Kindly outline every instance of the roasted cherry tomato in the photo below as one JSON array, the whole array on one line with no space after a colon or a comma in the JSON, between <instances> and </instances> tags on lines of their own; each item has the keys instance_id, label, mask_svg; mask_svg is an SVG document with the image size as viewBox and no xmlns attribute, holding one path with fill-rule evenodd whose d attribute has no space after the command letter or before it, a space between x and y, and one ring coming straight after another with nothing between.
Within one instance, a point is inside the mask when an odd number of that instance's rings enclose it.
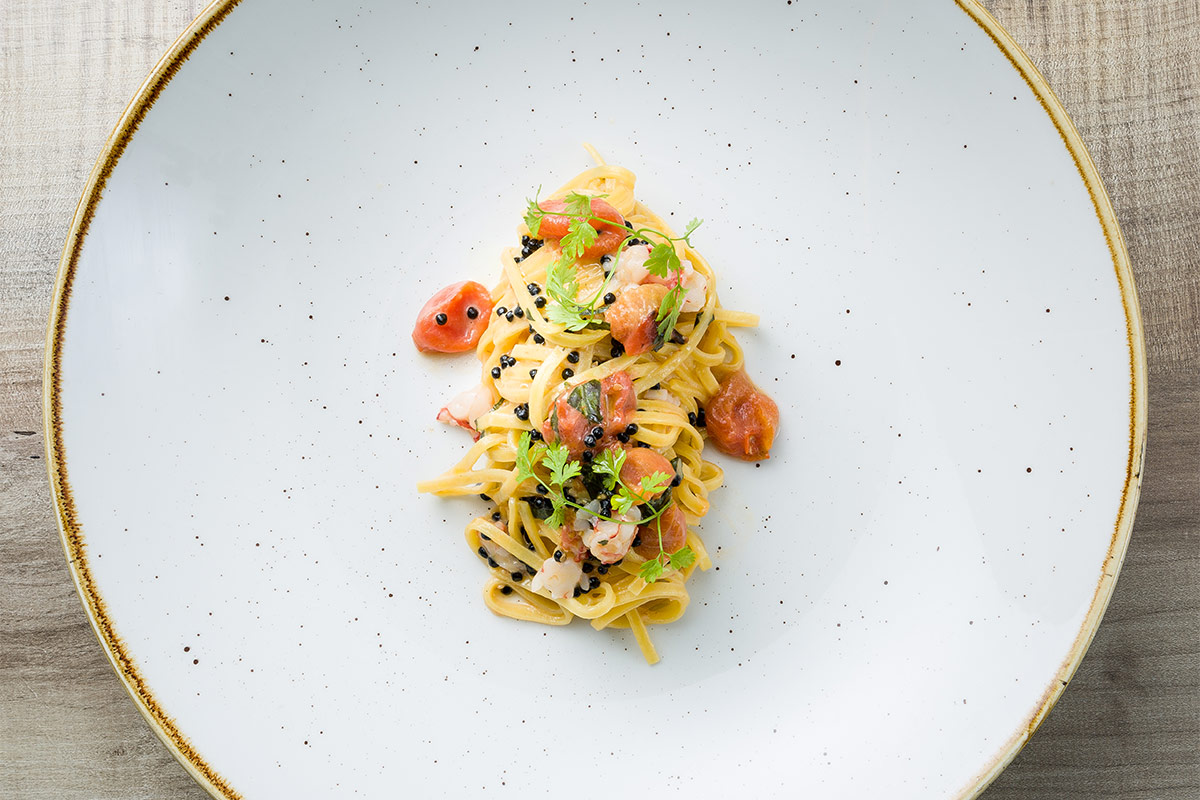
<instances>
[{"instance_id":1,"label":"roasted cherry tomato","mask_svg":"<svg viewBox=\"0 0 1200 800\"><path fill-rule=\"evenodd\" d=\"M769 451L773 443L779 423L779 411L774 401L756 387L742 369L727 378L705 409L706 427L709 439L717 449L724 453L746 461L755 461L769 458Z\"/></svg>"},{"instance_id":2,"label":"roasted cherry tomato","mask_svg":"<svg viewBox=\"0 0 1200 800\"><path fill-rule=\"evenodd\" d=\"M601 380L601 411L604 421L605 433L609 436L615 436L626 429L637 409L637 400L631 377L627 372L622 370L614 373Z\"/></svg>"},{"instance_id":3,"label":"roasted cherry tomato","mask_svg":"<svg viewBox=\"0 0 1200 800\"><path fill-rule=\"evenodd\" d=\"M686 544L687 524L685 516L677 505L673 504L657 519L638 527L638 535L641 543L633 549L644 558L650 559L663 552L670 554L679 550ZM659 538L661 529L661 549Z\"/></svg>"},{"instance_id":4,"label":"roasted cherry tomato","mask_svg":"<svg viewBox=\"0 0 1200 800\"><path fill-rule=\"evenodd\" d=\"M612 338L622 344L627 355L639 355L653 349L658 327L657 316L662 301L668 292L667 287L659 284L644 284L625 289L605 312L604 319L609 324Z\"/></svg>"},{"instance_id":5,"label":"roasted cherry tomato","mask_svg":"<svg viewBox=\"0 0 1200 800\"><path fill-rule=\"evenodd\" d=\"M601 199L592 199L591 204L591 216L610 221L612 225L594 220L589 223L599 232L596 241L582 253L581 259L591 259L615 251L629 232L624 226L624 218L613 206ZM543 239L560 239L567 234L571 220L566 216L560 214L566 207L565 200L558 199L540 202L539 207L550 214L540 219L538 236Z\"/></svg>"},{"instance_id":6,"label":"roasted cherry tomato","mask_svg":"<svg viewBox=\"0 0 1200 800\"><path fill-rule=\"evenodd\" d=\"M542 433L547 442L561 442L566 445L572 458L577 458L585 448L584 438L593 427L588 418L568 402L571 391L563 391L554 404L549 415L542 425Z\"/></svg>"},{"instance_id":7,"label":"roasted cherry tomato","mask_svg":"<svg viewBox=\"0 0 1200 800\"><path fill-rule=\"evenodd\" d=\"M636 412L636 396L630 376L623 370L601 379L563 390L553 404L550 414L542 426L542 433L547 441L564 443L574 458L586 449L601 448L612 442L612 437L625 430ZM600 436L593 435L597 426L601 429Z\"/></svg>"},{"instance_id":8,"label":"roasted cherry tomato","mask_svg":"<svg viewBox=\"0 0 1200 800\"><path fill-rule=\"evenodd\" d=\"M657 491L648 491L644 495L636 491L640 486L642 478L661 473L668 477L668 486L675 475L674 468L666 458L653 449L638 447L627 449L625 460L620 471L620 481L629 488L631 496L639 503L645 503L661 495L665 489Z\"/></svg>"},{"instance_id":9,"label":"roasted cherry tomato","mask_svg":"<svg viewBox=\"0 0 1200 800\"><path fill-rule=\"evenodd\" d=\"M492 308L490 294L485 287L475 281L464 281L447 286L436 293L420 310L412 334L413 343L423 352L459 353L474 349L488 324Z\"/></svg>"}]
</instances>

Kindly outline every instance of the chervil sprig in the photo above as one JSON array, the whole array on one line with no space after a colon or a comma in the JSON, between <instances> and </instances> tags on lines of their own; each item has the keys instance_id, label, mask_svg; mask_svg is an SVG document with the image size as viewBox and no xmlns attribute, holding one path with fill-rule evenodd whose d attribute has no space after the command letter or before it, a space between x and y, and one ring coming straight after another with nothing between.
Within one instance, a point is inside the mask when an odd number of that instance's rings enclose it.
<instances>
[{"instance_id":1,"label":"chervil sprig","mask_svg":"<svg viewBox=\"0 0 1200 800\"><path fill-rule=\"evenodd\" d=\"M563 325L567 331L579 332L595 322L603 309L599 304L615 273L614 269L593 296L585 301L579 301L574 264L596 240L599 234L593 222L616 228L612 221L591 214L592 196L572 191L564 199L565 206L562 211L548 212L541 208L536 199L527 201L525 221L533 236L539 236L541 220L550 215L567 217L569 231L560 240L560 256L547 267L547 296L555 303L547 307L545 314L550 322ZM682 236L672 237L656 229L645 227L630 228L613 255L613 260L619 260L621 254L635 239L655 242L644 265L651 274L664 279L674 274L676 278L675 285L662 299L656 318L658 323L657 338L663 341L677 324L685 291L682 287L682 263L675 248L674 242L683 242L691 246L690 237L703 221L694 217L688 224Z\"/></svg>"},{"instance_id":2,"label":"chervil sprig","mask_svg":"<svg viewBox=\"0 0 1200 800\"><path fill-rule=\"evenodd\" d=\"M663 545L661 519L656 518L655 523L658 536L659 551L656 556L645 561L639 569L639 577L646 583L653 583L663 576L667 569L679 570L681 571L691 566L696 560L695 552L689 546L685 546L675 552L670 554L663 552Z\"/></svg>"},{"instance_id":3,"label":"chervil sprig","mask_svg":"<svg viewBox=\"0 0 1200 800\"><path fill-rule=\"evenodd\" d=\"M673 477L659 471L641 478L637 487L631 487L620 480L620 472L625 460L625 450L606 449L591 462L592 471L602 474L608 491L617 490L610 500L613 510L621 517L615 517L591 510L566 497L566 483L582 474L582 463L569 459L569 452L563 443L549 444L533 443L530 433L526 430L519 440L516 456L518 484L532 478L543 488L553 510L545 522L556 529L564 524L567 508L585 511L595 517L620 524L628 524L629 520L623 518L634 506L646 502L646 498L667 491ZM683 569L695 562L695 555L688 546L672 554L661 553L641 566L639 574L646 583L653 583L670 569ZM660 518L671 504L666 502L652 514L638 521L639 526L655 522L661 551L663 543ZM547 470L549 474L544 480L536 470L536 466Z\"/></svg>"}]
</instances>

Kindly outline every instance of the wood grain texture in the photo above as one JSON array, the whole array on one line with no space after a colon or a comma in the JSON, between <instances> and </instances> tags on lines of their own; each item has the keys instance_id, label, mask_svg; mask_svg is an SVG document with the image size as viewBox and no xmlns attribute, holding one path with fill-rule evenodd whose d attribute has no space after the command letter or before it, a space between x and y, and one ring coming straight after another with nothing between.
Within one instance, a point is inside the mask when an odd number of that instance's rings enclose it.
<instances>
[{"instance_id":1,"label":"wood grain texture","mask_svg":"<svg viewBox=\"0 0 1200 800\"><path fill-rule=\"evenodd\" d=\"M1194 0L1100 0L1096 2L987 0L986 5L1030 55L1073 118L1112 197L1133 264L1145 321L1149 362L1150 423L1143 489L1133 537L1108 613L1073 682L1031 742L986 793L987 800L1089 798L1176 800L1200 798L1200 74L1200 8ZM81 798L207 798L160 744L122 689L88 623L63 559L45 473L40 404L44 331L60 250L87 174L119 114L152 66L203 5L197 0L103 2L11 0L0 3L0 797L66 800Z\"/></svg>"}]
</instances>

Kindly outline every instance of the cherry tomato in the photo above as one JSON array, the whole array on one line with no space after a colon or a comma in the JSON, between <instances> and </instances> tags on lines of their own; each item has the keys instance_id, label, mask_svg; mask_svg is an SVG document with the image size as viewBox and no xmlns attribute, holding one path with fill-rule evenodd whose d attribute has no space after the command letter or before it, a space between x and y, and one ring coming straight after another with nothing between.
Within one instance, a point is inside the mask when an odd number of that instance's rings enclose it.
<instances>
[{"instance_id":1,"label":"cherry tomato","mask_svg":"<svg viewBox=\"0 0 1200 800\"><path fill-rule=\"evenodd\" d=\"M657 519L638 527L639 545L634 548L635 552L647 559L652 558L662 552L670 554L679 550L686 544L687 524L685 516L677 505L673 504ZM661 549L658 535L661 529Z\"/></svg>"},{"instance_id":2,"label":"cherry tomato","mask_svg":"<svg viewBox=\"0 0 1200 800\"><path fill-rule=\"evenodd\" d=\"M599 232L596 241L583 252L581 259L591 259L615 251L628 233L628 229L624 228L624 218L613 206L601 199L592 199L591 204L591 215L609 221L612 225L594 220L589 223ZM538 206L551 214L541 219L538 235L543 239L560 239L568 233L570 220L567 216L555 213L561 212L567 207L564 199L542 201Z\"/></svg>"},{"instance_id":3,"label":"cherry tomato","mask_svg":"<svg viewBox=\"0 0 1200 800\"><path fill-rule=\"evenodd\" d=\"M570 390L564 390L555 402L550 414L542 425L542 433L547 442L561 442L566 445L572 457L576 458L585 449L584 438L593 427L586 416L569 403Z\"/></svg>"},{"instance_id":4,"label":"cherry tomato","mask_svg":"<svg viewBox=\"0 0 1200 800\"><path fill-rule=\"evenodd\" d=\"M659 284L644 284L625 289L605 312L604 319L610 326L612 338L623 344L626 354L637 355L650 351L653 347L657 332L657 314L663 299L668 292L667 287Z\"/></svg>"},{"instance_id":5,"label":"cherry tomato","mask_svg":"<svg viewBox=\"0 0 1200 800\"><path fill-rule=\"evenodd\" d=\"M644 503L659 496L665 489L642 494L635 491L640 485L642 478L651 476L657 473L663 473L670 479L674 478L675 472L670 462L656 451L648 448L635 447L626 450L626 457L620 472L620 481L630 488L630 493L638 503Z\"/></svg>"},{"instance_id":6,"label":"cherry tomato","mask_svg":"<svg viewBox=\"0 0 1200 800\"><path fill-rule=\"evenodd\" d=\"M779 423L779 411L774 401L756 387L742 369L726 379L705 409L706 427L709 439L721 452L746 461L755 461L769 458L769 451L773 443Z\"/></svg>"},{"instance_id":7,"label":"cherry tomato","mask_svg":"<svg viewBox=\"0 0 1200 800\"><path fill-rule=\"evenodd\" d=\"M599 423L594 423L569 402L573 389L564 389L555 401L551 413L542 426L542 434L548 442L561 442L566 445L572 456L576 457L585 449L601 448L610 443L617 433L623 432L636 412L636 396L630 376L623 370L599 380ZM599 426L603 431L603 436L593 438L592 444L588 445L584 440Z\"/></svg>"},{"instance_id":8,"label":"cherry tomato","mask_svg":"<svg viewBox=\"0 0 1200 800\"><path fill-rule=\"evenodd\" d=\"M636 411L637 401L631 378L627 372L623 370L601 379L601 411L604 421L605 433L609 436L615 436L625 430Z\"/></svg>"},{"instance_id":9,"label":"cherry tomato","mask_svg":"<svg viewBox=\"0 0 1200 800\"><path fill-rule=\"evenodd\" d=\"M465 281L450 285L438 291L419 311L412 335L413 342L421 352L433 352L456 353L468 351L475 347L487 326L492 309L490 294L485 287L475 281Z\"/></svg>"}]
</instances>

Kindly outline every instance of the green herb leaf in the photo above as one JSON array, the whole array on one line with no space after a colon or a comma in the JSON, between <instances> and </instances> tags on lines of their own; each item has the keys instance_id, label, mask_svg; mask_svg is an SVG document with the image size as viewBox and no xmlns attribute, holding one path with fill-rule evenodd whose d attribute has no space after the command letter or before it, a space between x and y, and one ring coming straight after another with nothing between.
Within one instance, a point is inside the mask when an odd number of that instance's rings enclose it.
<instances>
[{"instance_id":1,"label":"green herb leaf","mask_svg":"<svg viewBox=\"0 0 1200 800\"><path fill-rule=\"evenodd\" d=\"M575 387L568 396L567 402L584 416L594 425L601 423L603 419L601 408L601 384L599 380L592 379Z\"/></svg>"},{"instance_id":2,"label":"green herb leaf","mask_svg":"<svg viewBox=\"0 0 1200 800\"><path fill-rule=\"evenodd\" d=\"M553 323L564 325L567 331L577 332L588 327L593 322L582 314L574 303L559 300L547 307L545 313L547 320Z\"/></svg>"},{"instance_id":3,"label":"green herb leaf","mask_svg":"<svg viewBox=\"0 0 1200 800\"><path fill-rule=\"evenodd\" d=\"M567 506L566 500L562 494L553 491L549 496L553 506L553 511L546 521L548 525L554 528L560 528L565 522L565 514Z\"/></svg>"},{"instance_id":4,"label":"green herb leaf","mask_svg":"<svg viewBox=\"0 0 1200 800\"><path fill-rule=\"evenodd\" d=\"M678 570L682 570L692 565L696 560L696 555L688 545L669 555L670 566Z\"/></svg>"},{"instance_id":5,"label":"green herb leaf","mask_svg":"<svg viewBox=\"0 0 1200 800\"><path fill-rule=\"evenodd\" d=\"M573 219L569 225L568 232L559 242L564 256L570 256L572 261L578 260L583 254L587 248L594 244L598 237L598 231L586 220Z\"/></svg>"},{"instance_id":6,"label":"green herb leaf","mask_svg":"<svg viewBox=\"0 0 1200 800\"><path fill-rule=\"evenodd\" d=\"M591 466L593 472L604 476L605 488L611 491L615 488L619 480L620 473L626 458L626 450L614 448L602 451L599 456L593 459Z\"/></svg>"},{"instance_id":7,"label":"green herb leaf","mask_svg":"<svg viewBox=\"0 0 1200 800\"><path fill-rule=\"evenodd\" d=\"M563 213L569 216L587 218L591 216L591 208L592 196L575 191L571 191L564 197L565 207Z\"/></svg>"},{"instance_id":8,"label":"green herb leaf","mask_svg":"<svg viewBox=\"0 0 1200 800\"><path fill-rule=\"evenodd\" d=\"M659 321L656 336L656 344L660 344L667 339L676 326L681 311L682 301L685 292L680 282L666 294L661 302L657 317Z\"/></svg>"},{"instance_id":9,"label":"green herb leaf","mask_svg":"<svg viewBox=\"0 0 1200 800\"><path fill-rule=\"evenodd\" d=\"M686 241L690 236L702 223L704 221L698 218L694 218L688 223L682 238Z\"/></svg>"},{"instance_id":10,"label":"green herb leaf","mask_svg":"<svg viewBox=\"0 0 1200 800\"><path fill-rule=\"evenodd\" d=\"M527 207L524 219L526 225L534 238L539 238L539 230L541 222L546 213L540 208L535 195L534 200L527 200ZM537 193L540 193L540 185Z\"/></svg>"},{"instance_id":11,"label":"green herb leaf","mask_svg":"<svg viewBox=\"0 0 1200 800\"><path fill-rule=\"evenodd\" d=\"M565 255L551 263L547 269L547 275L546 290L553 300L562 303L575 303L578 288L576 272L571 262Z\"/></svg>"},{"instance_id":12,"label":"green herb leaf","mask_svg":"<svg viewBox=\"0 0 1200 800\"><path fill-rule=\"evenodd\" d=\"M581 472L581 464L577 461L570 460L568 449L563 443L559 442L547 447L543 462L550 472L550 483L561 488L570 478L579 476Z\"/></svg>"},{"instance_id":13,"label":"green herb leaf","mask_svg":"<svg viewBox=\"0 0 1200 800\"><path fill-rule=\"evenodd\" d=\"M648 476L643 476L640 480L640 485L635 492L644 499L652 495L658 494L670 486L673 476L657 471Z\"/></svg>"},{"instance_id":14,"label":"green herb leaf","mask_svg":"<svg viewBox=\"0 0 1200 800\"><path fill-rule=\"evenodd\" d=\"M613 497L611 502L614 510L620 515L626 515L633 506L637 504L637 500L631 495L627 486L622 483L619 492Z\"/></svg>"},{"instance_id":15,"label":"green herb leaf","mask_svg":"<svg viewBox=\"0 0 1200 800\"><path fill-rule=\"evenodd\" d=\"M531 437L530 432L526 431L521 436L518 446L516 456L517 482L520 483L535 476L533 468L534 461L531 457Z\"/></svg>"},{"instance_id":16,"label":"green herb leaf","mask_svg":"<svg viewBox=\"0 0 1200 800\"><path fill-rule=\"evenodd\" d=\"M646 583L654 583L664 574L664 567L660 559L656 557L643 563L639 570L639 577Z\"/></svg>"},{"instance_id":17,"label":"green herb leaf","mask_svg":"<svg viewBox=\"0 0 1200 800\"><path fill-rule=\"evenodd\" d=\"M671 242L661 242L655 244L644 264L645 268L652 274L661 278L666 278L670 272L676 272L682 270L682 264Z\"/></svg>"}]
</instances>

